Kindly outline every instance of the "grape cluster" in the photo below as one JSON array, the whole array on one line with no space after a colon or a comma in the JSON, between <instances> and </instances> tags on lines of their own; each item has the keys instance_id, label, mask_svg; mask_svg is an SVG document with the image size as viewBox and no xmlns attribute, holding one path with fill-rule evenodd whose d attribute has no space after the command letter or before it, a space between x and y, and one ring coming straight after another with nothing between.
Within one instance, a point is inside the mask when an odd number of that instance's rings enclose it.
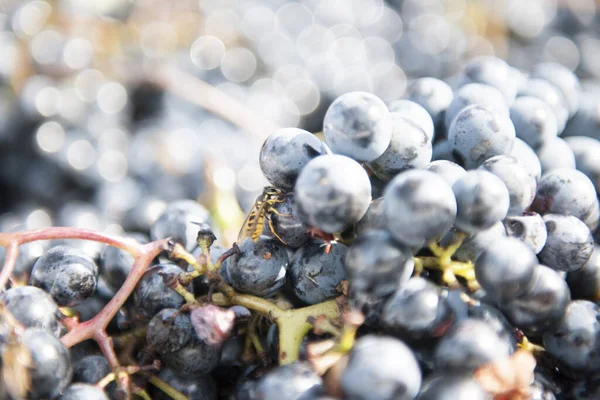
<instances>
[{"instance_id":1,"label":"grape cluster","mask_svg":"<svg viewBox=\"0 0 600 400\"><path fill-rule=\"evenodd\" d=\"M520 1L392 0L199 1L173 4L116 0L96 5L70 1L27 0L0 5L0 153L0 399L77 399L416 400L591 400L600 398L600 116L597 3L589 1L530 0L524 8Z\"/></svg>"}]
</instances>

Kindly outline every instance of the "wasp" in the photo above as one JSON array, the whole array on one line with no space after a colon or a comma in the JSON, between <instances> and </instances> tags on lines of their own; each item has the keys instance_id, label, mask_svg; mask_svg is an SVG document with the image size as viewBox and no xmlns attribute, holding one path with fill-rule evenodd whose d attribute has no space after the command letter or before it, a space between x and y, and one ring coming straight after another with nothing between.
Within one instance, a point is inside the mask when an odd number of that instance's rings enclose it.
<instances>
[{"instance_id":1,"label":"wasp","mask_svg":"<svg viewBox=\"0 0 600 400\"><path fill-rule=\"evenodd\" d=\"M249 236L255 242L257 242L263 231L266 223L273 235L284 244L288 244L277 234L273 225L272 216L274 214L283 217L292 217L292 214L284 214L279 212L274 208L275 204L285 202L286 191L268 185L257 198L246 218L238 237L239 242Z\"/></svg>"}]
</instances>

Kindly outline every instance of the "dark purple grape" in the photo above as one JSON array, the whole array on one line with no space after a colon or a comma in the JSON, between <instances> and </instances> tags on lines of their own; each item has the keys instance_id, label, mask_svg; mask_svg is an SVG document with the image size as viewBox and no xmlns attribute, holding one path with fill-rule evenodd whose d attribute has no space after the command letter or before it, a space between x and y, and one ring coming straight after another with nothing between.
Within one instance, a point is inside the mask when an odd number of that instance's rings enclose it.
<instances>
[{"instance_id":1,"label":"dark purple grape","mask_svg":"<svg viewBox=\"0 0 600 400\"><path fill-rule=\"evenodd\" d=\"M499 221L487 229L476 233L467 237L453 256L456 260L465 262L470 261L474 262L479 256L489 245L498 240L501 240L507 236L503 223ZM440 243L444 246L449 245L455 242L452 238L456 233L455 231L451 231Z\"/></svg>"},{"instance_id":2,"label":"dark purple grape","mask_svg":"<svg viewBox=\"0 0 600 400\"><path fill-rule=\"evenodd\" d=\"M512 104L517 94L517 81L512 78L512 68L503 60L499 58L490 56L480 56L468 61L465 65L464 69L461 74L459 80L459 86L463 86L470 83L479 83L488 85L497 89L502 93L507 104Z\"/></svg>"},{"instance_id":3,"label":"dark purple grape","mask_svg":"<svg viewBox=\"0 0 600 400\"><path fill-rule=\"evenodd\" d=\"M281 289L286 280L286 274L289 263L289 259L286 251L282 244L277 241L264 236L261 236L256 243L250 238L244 239L239 245L240 253L232 256L226 260L226 267L229 280L234 288L239 291L265 297L271 296Z\"/></svg>"},{"instance_id":4,"label":"dark purple grape","mask_svg":"<svg viewBox=\"0 0 600 400\"><path fill-rule=\"evenodd\" d=\"M457 210L456 200L451 187L442 177L432 172L421 170L414 170L401 173L393 179L387 187L384 194L384 212L387 222L387 228L395 239L410 247L422 246L426 243L440 238L449 231L453 224Z\"/></svg>"},{"instance_id":5,"label":"dark purple grape","mask_svg":"<svg viewBox=\"0 0 600 400\"><path fill-rule=\"evenodd\" d=\"M446 110L445 115L445 125L448 130L455 119L467 106L477 105L486 109L502 118L509 118L509 108L503 95L499 90L489 85L478 83L471 83L463 86L455 92L453 100Z\"/></svg>"},{"instance_id":6,"label":"dark purple grape","mask_svg":"<svg viewBox=\"0 0 600 400\"><path fill-rule=\"evenodd\" d=\"M60 397L58 397L58 400L83 400L81 399L90 400L109 400L109 398L103 390L93 385L81 383L75 383L70 385Z\"/></svg>"},{"instance_id":7,"label":"dark purple grape","mask_svg":"<svg viewBox=\"0 0 600 400\"><path fill-rule=\"evenodd\" d=\"M535 267L534 272L529 290L521 296L509 302L499 305L509 321L522 330L528 335L538 335L553 328L562 317L567 306L571 299L569 288L563 278L555 271L543 265L539 265Z\"/></svg>"},{"instance_id":8,"label":"dark purple grape","mask_svg":"<svg viewBox=\"0 0 600 400\"><path fill-rule=\"evenodd\" d=\"M527 245L537 254L541 251L546 243L547 237L547 232L545 223L542 217L538 214L534 212L527 212L521 215L507 217L503 222L507 235L518 239Z\"/></svg>"},{"instance_id":9,"label":"dark purple grape","mask_svg":"<svg viewBox=\"0 0 600 400\"><path fill-rule=\"evenodd\" d=\"M60 319L62 316L56 304L50 295L37 287L29 286L13 287L0 295L0 301L7 311L11 313L25 328L37 328L48 332L58 338L61 331Z\"/></svg>"},{"instance_id":10,"label":"dark purple grape","mask_svg":"<svg viewBox=\"0 0 600 400\"><path fill-rule=\"evenodd\" d=\"M564 139L573 152L575 159L576 168L587 176L591 180L595 187L597 192L600 193L600 159L597 154L600 154L600 142L596 139L583 136L572 136Z\"/></svg>"},{"instance_id":11,"label":"dark purple grape","mask_svg":"<svg viewBox=\"0 0 600 400\"><path fill-rule=\"evenodd\" d=\"M525 168L515 157L504 155L500 155L488 159L479 167L482 169L492 173L501 179L507 187L509 194L510 203L508 215L518 215L525 211L530 206L534 199L536 191L536 181L528 172Z\"/></svg>"},{"instance_id":12,"label":"dark purple grape","mask_svg":"<svg viewBox=\"0 0 600 400\"><path fill-rule=\"evenodd\" d=\"M383 154L390 142L392 134L392 127L389 110L383 101L373 94L362 92L349 92L337 98L329 107L323 121L323 132L327 143L334 153L344 155L359 161L369 162Z\"/></svg>"},{"instance_id":13,"label":"dark purple grape","mask_svg":"<svg viewBox=\"0 0 600 400\"><path fill-rule=\"evenodd\" d=\"M461 177L452 187L456 199L457 209L455 225L460 229L466 232L473 233L479 232L490 228L496 223L506 217L509 207L510 202L508 189L502 180L492 173L482 170L471 170Z\"/></svg>"},{"instance_id":14,"label":"dark purple grape","mask_svg":"<svg viewBox=\"0 0 600 400\"><path fill-rule=\"evenodd\" d=\"M436 336L437 332L450 322L454 317L451 308L446 304L444 295L440 287L420 277L414 277L400 287L396 292L387 302L383 311L383 320L388 332L402 336L406 334L413 338Z\"/></svg>"},{"instance_id":15,"label":"dark purple grape","mask_svg":"<svg viewBox=\"0 0 600 400\"><path fill-rule=\"evenodd\" d=\"M68 349L58 339L48 332L34 329L27 329L20 338L22 344L28 351L31 359L28 366L30 383L26 397L28 399L56 398L66 389L71 380L72 374L72 368Z\"/></svg>"},{"instance_id":16,"label":"dark purple grape","mask_svg":"<svg viewBox=\"0 0 600 400\"><path fill-rule=\"evenodd\" d=\"M401 99L402 100L395 100L388 105L389 110L393 119L397 117L398 114L410 120L424 131L430 143L434 140L434 124L431 116L427 110L422 106L414 101ZM393 116L396 114L396 117Z\"/></svg>"},{"instance_id":17,"label":"dark purple grape","mask_svg":"<svg viewBox=\"0 0 600 400\"><path fill-rule=\"evenodd\" d=\"M579 109L581 90L581 86L579 80L575 74L566 67L557 63L548 62L535 65L531 72L531 78L538 78L546 80L559 89L565 98L569 111L569 116L571 117L575 115Z\"/></svg>"},{"instance_id":18,"label":"dark purple grape","mask_svg":"<svg viewBox=\"0 0 600 400\"><path fill-rule=\"evenodd\" d=\"M98 268L94 261L82 250L66 246L55 246L43 254L34 265L30 281L31 285L39 287L51 295L59 306L75 306L95 292L98 276Z\"/></svg>"},{"instance_id":19,"label":"dark purple grape","mask_svg":"<svg viewBox=\"0 0 600 400\"><path fill-rule=\"evenodd\" d=\"M191 378L181 378L170 369L168 368L162 368L158 376L161 379L184 395L189 400L217 400L217 387L213 378L209 375ZM152 400L171 400L171 397L160 390L156 389L152 391Z\"/></svg>"},{"instance_id":20,"label":"dark purple grape","mask_svg":"<svg viewBox=\"0 0 600 400\"><path fill-rule=\"evenodd\" d=\"M445 82L436 78L426 77L414 80L408 87L406 95L408 99L422 106L429 114L432 119L435 126L436 133L443 132L444 115L446 110L453 100L453 95L452 88Z\"/></svg>"},{"instance_id":21,"label":"dark purple grape","mask_svg":"<svg viewBox=\"0 0 600 400\"><path fill-rule=\"evenodd\" d=\"M567 274L566 280L570 288L573 299L583 299L592 301L596 301L600 300L600 247L595 244L592 254L588 260L581 269L571 272Z\"/></svg>"},{"instance_id":22,"label":"dark purple grape","mask_svg":"<svg viewBox=\"0 0 600 400\"><path fill-rule=\"evenodd\" d=\"M433 172L439 175L447 181L450 186L451 186L461 177L466 173L466 170L459 165L451 161L445 160L436 160L426 165L423 169Z\"/></svg>"},{"instance_id":23,"label":"dark purple grape","mask_svg":"<svg viewBox=\"0 0 600 400\"><path fill-rule=\"evenodd\" d=\"M265 141L262 146L259 159L262 172L272 185L285 190L293 190L297 177L304 166L311 160L317 156L331 154L331 152L325 143L321 142L318 138L311 133L302 129L294 128L283 128L272 133Z\"/></svg>"},{"instance_id":24,"label":"dark purple grape","mask_svg":"<svg viewBox=\"0 0 600 400\"><path fill-rule=\"evenodd\" d=\"M513 148L508 155L515 157L535 180L537 182L539 182L542 173L541 164L539 159L534 150L519 138L515 138Z\"/></svg>"},{"instance_id":25,"label":"dark purple grape","mask_svg":"<svg viewBox=\"0 0 600 400\"><path fill-rule=\"evenodd\" d=\"M539 98L531 96L519 96L510 109L510 116L515 128L516 136L521 139L532 148L536 149L543 145L557 136L558 132L558 124L556 114L549 104Z\"/></svg>"},{"instance_id":26,"label":"dark purple grape","mask_svg":"<svg viewBox=\"0 0 600 400\"><path fill-rule=\"evenodd\" d=\"M565 141L558 137L553 137L536 149L536 153L540 161L543 173L551 170L555 168L575 168L576 165L574 153Z\"/></svg>"},{"instance_id":27,"label":"dark purple grape","mask_svg":"<svg viewBox=\"0 0 600 400\"><path fill-rule=\"evenodd\" d=\"M430 376L424 381L418 396L416 400L455 400L459 399L472 400L490 400L490 396L479 384L472 375L467 373L463 374L457 373L443 373Z\"/></svg>"},{"instance_id":28,"label":"dark purple grape","mask_svg":"<svg viewBox=\"0 0 600 400\"><path fill-rule=\"evenodd\" d=\"M165 308L158 312L149 322L146 332L146 342L152 349L162 354L176 351L180 349L184 346L192 339L194 334L189 315L178 311L177 309Z\"/></svg>"},{"instance_id":29,"label":"dark purple grape","mask_svg":"<svg viewBox=\"0 0 600 400\"><path fill-rule=\"evenodd\" d=\"M361 219L364 215L371 201L371 185L367 174L360 164L350 158L339 155L331 155L318 157L309 162L301 172L295 187L295 193L299 217L305 223L329 233L341 232Z\"/></svg>"},{"instance_id":30,"label":"dark purple grape","mask_svg":"<svg viewBox=\"0 0 600 400\"><path fill-rule=\"evenodd\" d=\"M296 362L291 364L276 367L260 379L256 384L252 399L271 400L292 400L313 399L324 392L322 380L307 362Z\"/></svg>"},{"instance_id":31,"label":"dark purple grape","mask_svg":"<svg viewBox=\"0 0 600 400\"><path fill-rule=\"evenodd\" d=\"M401 341L391 337L370 335L366 335L357 340L352 350L346 367L341 377L341 388L346 398L359 400L380 399L410 400L415 398L421 385L422 374L418 363L411 349Z\"/></svg>"},{"instance_id":32,"label":"dark purple grape","mask_svg":"<svg viewBox=\"0 0 600 400\"><path fill-rule=\"evenodd\" d=\"M448 140L453 152L453 156L457 159L468 169L477 167L489 158L499 155L506 155L510 153L513 147L515 138L515 129L510 119L496 111L477 105L473 105L463 109L457 115L448 129Z\"/></svg>"},{"instance_id":33,"label":"dark purple grape","mask_svg":"<svg viewBox=\"0 0 600 400\"><path fill-rule=\"evenodd\" d=\"M210 216L208 210L203 206L197 202L192 200L179 200L169 204L161 216L155 222L151 227L150 236L152 240L170 238L174 241L183 245L187 251L192 251L196 246L196 239L198 231L198 227L197 223L205 222L206 223L210 222Z\"/></svg>"},{"instance_id":34,"label":"dark purple grape","mask_svg":"<svg viewBox=\"0 0 600 400\"><path fill-rule=\"evenodd\" d=\"M150 319L161 310L167 308L179 309L184 303L184 298L175 291L164 284L163 275L177 275L183 272L179 267L174 264L162 264L152 267L147 271L139 282L133 294L133 299L136 311L140 313L145 318Z\"/></svg>"},{"instance_id":35,"label":"dark purple grape","mask_svg":"<svg viewBox=\"0 0 600 400\"><path fill-rule=\"evenodd\" d=\"M345 245L337 243L332 243L328 253L326 244L321 241L313 241L306 244L296 251L290 263L290 280L295 293L297 297L307 304L316 304L337 296L339 295L338 286L342 280L347 279L344 262L348 249Z\"/></svg>"},{"instance_id":36,"label":"dark purple grape","mask_svg":"<svg viewBox=\"0 0 600 400\"><path fill-rule=\"evenodd\" d=\"M107 246L101 254L101 271L102 275L113 289L119 289L128 275L133 265L134 259L132 255L125 251L112 246ZM148 239L145 235L134 233L124 235L124 236L135 240L139 243L147 243Z\"/></svg>"},{"instance_id":37,"label":"dark purple grape","mask_svg":"<svg viewBox=\"0 0 600 400\"><path fill-rule=\"evenodd\" d=\"M305 244L310 238L309 227L299 219L294 193L287 193L282 202L274 204L273 207L276 212L272 212L270 216L275 233L284 241L287 246L294 248L299 248ZM274 236L267 222L263 231L263 235Z\"/></svg>"},{"instance_id":38,"label":"dark purple grape","mask_svg":"<svg viewBox=\"0 0 600 400\"><path fill-rule=\"evenodd\" d=\"M583 221L592 231L598 226L598 211L599 207L594 186L587 176L581 172L574 169L562 168L549 170L543 175L538 184L536 196L531 208L534 211L542 215L549 213L568 215L572 215Z\"/></svg>"},{"instance_id":39,"label":"dark purple grape","mask_svg":"<svg viewBox=\"0 0 600 400\"><path fill-rule=\"evenodd\" d=\"M502 337L485 322L477 319L468 318L455 324L451 330L442 337L435 351L434 358L435 367L442 370L458 371L473 370L483 365L506 360L510 356L511 348L504 338Z\"/></svg>"},{"instance_id":40,"label":"dark purple grape","mask_svg":"<svg viewBox=\"0 0 600 400\"><path fill-rule=\"evenodd\" d=\"M526 245L517 239L511 238L504 238L490 244L481 254L477 259L475 265L475 271L477 280L488 296L499 303L508 301L527 292L532 280L534 268L537 264L537 259L534 252Z\"/></svg>"},{"instance_id":41,"label":"dark purple grape","mask_svg":"<svg viewBox=\"0 0 600 400\"><path fill-rule=\"evenodd\" d=\"M355 226L356 235L360 235L374 229L386 229L386 222L384 212L384 198L380 197L372 201L369 206L365 214L361 219Z\"/></svg>"},{"instance_id":42,"label":"dark purple grape","mask_svg":"<svg viewBox=\"0 0 600 400\"><path fill-rule=\"evenodd\" d=\"M401 172L416 168L421 168L428 164L431 160L432 154L432 145L431 140L421 126L414 120L408 116L393 112L391 113L392 127L392 137L388 147L383 154L367 164L369 168L380 180L388 181Z\"/></svg>"},{"instance_id":43,"label":"dark purple grape","mask_svg":"<svg viewBox=\"0 0 600 400\"><path fill-rule=\"evenodd\" d=\"M547 238L546 243L539 255L540 260L549 267L559 271L565 271L569 272L577 270L583 267L592 254L594 243L592 234L587 226L580 220L572 216L568 216L556 214L548 214L543 217L546 226L547 234Z\"/></svg>"},{"instance_id":44,"label":"dark purple grape","mask_svg":"<svg viewBox=\"0 0 600 400\"><path fill-rule=\"evenodd\" d=\"M546 349L550 354L575 371L594 372L600 371L600 307L592 302L584 300L574 300L567 306L563 318L554 330L543 335L543 342Z\"/></svg>"},{"instance_id":45,"label":"dark purple grape","mask_svg":"<svg viewBox=\"0 0 600 400\"><path fill-rule=\"evenodd\" d=\"M388 232L380 230L372 230L362 235L350 246L345 260L345 264L352 288L360 292L372 293L376 297L386 296L394 292L400 285L408 280L412 273L414 268L412 253L410 249L394 241Z\"/></svg>"},{"instance_id":46,"label":"dark purple grape","mask_svg":"<svg viewBox=\"0 0 600 400\"><path fill-rule=\"evenodd\" d=\"M220 349L208 344L196 337L195 337L184 346L173 352L165 352L161 354L162 361L178 376L186 379L199 377L208 374L217 366L220 356Z\"/></svg>"},{"instance_id":47,"label":"dark purple grape","mask_svg":"<svg viewBox=\"0 0 600 400\"><path fill-rule=\"evenodd\" d=\"M558 131L557 129L559 135L565 128L566 123L569 118L569 109L565 98L561 91L551 83L544 79L534 78L528 79L524 86L519 89L518 96L530 96L538 98L547 103L553 110L557 119Z\"/></svg>"}]
</instances>

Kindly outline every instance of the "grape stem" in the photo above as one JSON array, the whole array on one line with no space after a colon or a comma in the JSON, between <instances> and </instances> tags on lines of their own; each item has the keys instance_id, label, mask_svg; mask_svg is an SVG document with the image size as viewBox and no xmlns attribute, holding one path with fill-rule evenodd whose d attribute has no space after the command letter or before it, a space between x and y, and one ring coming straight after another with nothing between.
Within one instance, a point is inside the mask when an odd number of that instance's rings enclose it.
<instances>
[{"instance_id":1,"label":"grape stem","mask_svg":"<svg viewBox=\"0 0 600 400\"><path fill-rule=\"evenodd\" d=\"M174 400L188 400L188 398L183 394L167 383L156 376L151 376L148 381L153 385L162 391L169 396Z\"/></svg>"}]
</instances>

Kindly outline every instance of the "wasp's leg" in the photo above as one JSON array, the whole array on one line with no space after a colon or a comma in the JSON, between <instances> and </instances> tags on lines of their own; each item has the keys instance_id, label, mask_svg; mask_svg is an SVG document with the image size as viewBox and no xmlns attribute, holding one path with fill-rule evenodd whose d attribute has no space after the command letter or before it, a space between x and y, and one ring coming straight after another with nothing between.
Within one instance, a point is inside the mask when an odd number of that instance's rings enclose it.
<instances>
[{"instance_id":1,"label":"wasp's leg","mask_svg":"<svg viewBox=\"0 0 600 400\"><path fill-rule=\"evenodd\" d=\"M293 217L293 214L287 214L281 213L272 207L270 209L269 207L268 213L272 213L281 217L289 218Z\"/></svg>"},{"instance_id":2,"label":"wasp's leg","mask_svg":"<svg viewBox=\"0 0 600 400\"><path fill-rule=\"evenodd\" d=\"M273 225L272 219L269 217L267 220L268 225L271 232L279 241L285 245L287 245L286 241L285 241L277 234Z\"/></svg>"}]
</instances>

